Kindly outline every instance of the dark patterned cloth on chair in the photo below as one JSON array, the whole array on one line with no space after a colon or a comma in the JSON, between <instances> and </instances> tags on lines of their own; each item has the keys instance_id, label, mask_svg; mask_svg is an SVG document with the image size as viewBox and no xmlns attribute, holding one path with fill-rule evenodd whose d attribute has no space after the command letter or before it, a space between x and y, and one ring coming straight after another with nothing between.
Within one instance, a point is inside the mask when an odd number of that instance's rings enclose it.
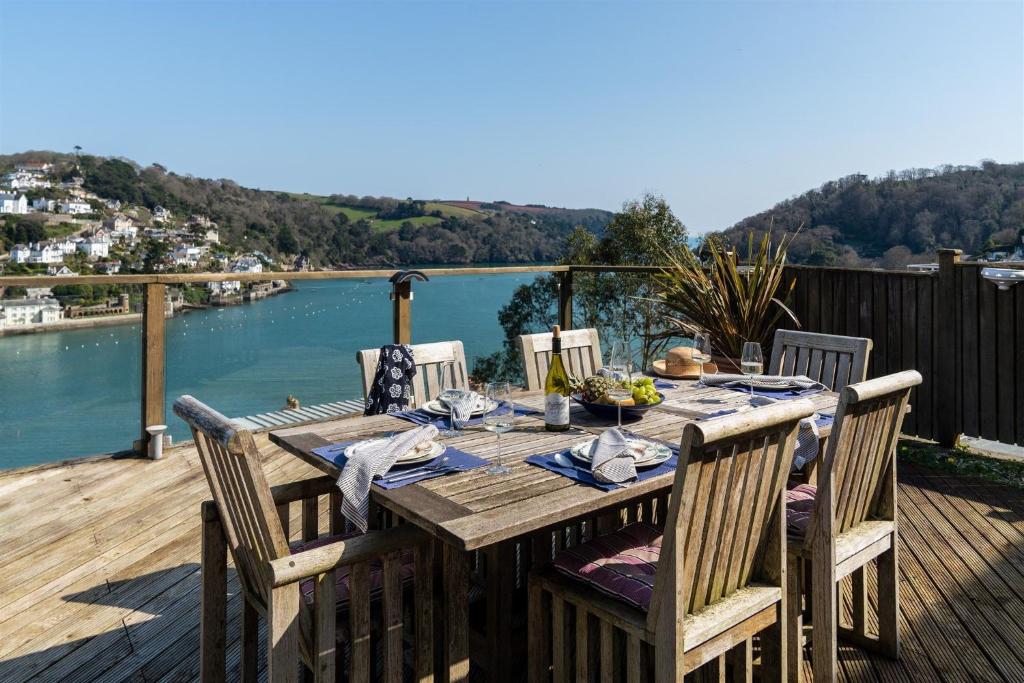
<instances>
[{"instance_id":1,"label":"dark patterned cloth on chair","mask_svg":"<svg viewBox=\"0 0 1024 683\"><path fill-rule=\"evenodd\" d=\"M408 345L383 345L380 350L378 362L368 394L364 414L371 415L396 412L408 409L412 396L412 378L417 374L412 351Z\"/></svg>"},{"instance_id":2,"label":"dark patterned cloth on chair","mask_svg":"<svg viewBox=\"0 0 1024 683\"><path fill-rule=\"evenodd\" d=\"M806 531L809 525L815 503L815 499L817 490L815 486L808 484L801 484L786 491L786 512L787 532L796 536L802 536Z\"/></svg>"}]
</instances>

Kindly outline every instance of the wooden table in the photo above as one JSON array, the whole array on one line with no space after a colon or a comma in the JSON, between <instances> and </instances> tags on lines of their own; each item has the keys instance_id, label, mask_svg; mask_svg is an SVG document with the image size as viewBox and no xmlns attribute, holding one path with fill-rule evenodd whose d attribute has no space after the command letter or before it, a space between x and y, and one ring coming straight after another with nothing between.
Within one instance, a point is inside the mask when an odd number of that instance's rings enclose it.
<instances>
[{"instance_id":1,"label":"wooden table","mask_svg":"<svg viewBox=\"0 0 1024 683\"><path fill-rule=\"evenodd\" d=\"M511 675L513 614L520 599L525 606L525 569L550 559L550 548L558 549L560 531L578 520L594 520L632 502L667 494L674 480L670 473L609 492L577 483L558 474L523 462L527 456L565 449L614 425L574 405L571 412L573 429L560 433L545 432L542 415L518 418L515 430L502 436L502 459L513 469L509 475L490 476L480 468L390 490L372 487L372 502L431 533L443 543L444 601L446 605L447 662L441 671L441 680L467 680L471 641L469 625L469 588L474 564L479 568L481 552L486 570L487 615L484 641L473 644L484 662L500 665L488 673L488 680L503 680ZM696 387L695 382L682 380L675 389L661 390L667 400L627 427L636 434L679 444L685 423L727 408L749 409L747 394L733 390ZM359 439L410 428L412 424L386 415L353 417L270 432L270 440L329 475L338 476L338 467L312 453L313 448L345 440ZM445 443L490 460L496 456L495 435L478 427L471 427ZM825 392L809 397L819 411L834 412L839 396ZM518 404L541 409L544 405L542 392L521 393ZM823 439L830 430L822 429Z\"/></svg>"}]
</instances>

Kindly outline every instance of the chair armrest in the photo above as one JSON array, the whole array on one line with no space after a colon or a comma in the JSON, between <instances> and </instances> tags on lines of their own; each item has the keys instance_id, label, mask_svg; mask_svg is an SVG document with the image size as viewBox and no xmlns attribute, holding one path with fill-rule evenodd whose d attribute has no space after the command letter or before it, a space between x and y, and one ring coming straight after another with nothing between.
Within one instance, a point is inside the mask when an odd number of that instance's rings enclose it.
<instances>
[{"instance_id":1,"label":"chair armrest","mask_svg":"<svg viewBox=\"0 0 1024 683\"><path fill-rule=\"evenodd\" d=\"M351 565L380 557L386 554L431 542L431 536L411 523L339 541L267 562L273 588L277 588L316 576L341 566Z\"/></svg>"},{"instance_id":2,"label":"chair armrest","mask_svg":"<svg viewBox=\"0 0 1024 683\"><path fill-rule=\"evenodd\" d=\"M271 494L275 505L281 505L295 501L308 499L338 491L336 479L325 475L283 484L271 487Z\"/></svg>"},{"instance_id":3,"label":"chair armrest","mask_svg":"<svg viewBox=\"0 0 1024 683\"><path fill-rule=\"evenodd\" d=\"M271 494L275 505L282 505L299 500L303 500L338 491L335 479L327 475L282 484L271 488ZM216 521L221 519L214 500L204 500L201 505L201 513L203 521Z\"/></svg>"}]
</instances>

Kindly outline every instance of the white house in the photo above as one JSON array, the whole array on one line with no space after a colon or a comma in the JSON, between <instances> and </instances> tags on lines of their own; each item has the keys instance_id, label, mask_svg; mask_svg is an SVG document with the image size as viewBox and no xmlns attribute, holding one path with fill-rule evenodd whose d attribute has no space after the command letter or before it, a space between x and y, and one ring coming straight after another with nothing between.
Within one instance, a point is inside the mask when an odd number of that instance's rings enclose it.
<instances>
[{"instance_id":1,"label":"white house","mask_svg":"<svg viewBox=\"0 0 1024 683\"><path fill-rule=\"evenodd\" d=\"M31 255L31 247L21 244L17 244L11 249L10 256L10 261L14 263L27 263Z\"/></svg>"},{"instance_id":2,"label":"white house","mask_svg":"<svg viewBox=\"0 0 1024 683\"><path fill-rule=\"evenodd\" d=\"M51 182L41 175L34 174L26 171L17 171L4 176L5 184L12 189L21 190L51 187Z\"/></svg>"},{"instance_id":3,"label":"white house","mask_svg":"<svg viewBox=\"0 0 1024 683\"><path fill-rule=\"evenodd\" d=\"M39 243L32 251L29 259L29 263L46 264L51 264L62 263L64 258L64 254L61 248L49 243Z\"/></svg>"},{"instance_id":4,"label":"white house","mask_svg":"<svg viewBox=\"0 0 1024 683\"><path fill-rule=\"evenodd\" d=\"M51 245L61 250L62 254L67 255L73 254L76 250L76 242L69 238L65 238L58 240L54 240Z\"/></svg>"},{"instance_id":5,"label":"white house","mask_svg":"<svg viewBox=\"0 0 1024 683\"><path fill-rule=\"evenodd\" d=\"M42 198L37 198L32 203L32 208L37 211L48 212L55 212L58 203L55 200Z\"/></svg>"},{"instance_id":6,"label":"white house","mask_svg":"<svg viewBox=\"0 0 1024 683\"><path fill-rule=\"evenodd\" d=\"M52 265L47 268L47 275L61 277L69 277L78 276L77 272L73 271L65 265L56 266Z\"/></svg>"},{"instance_id":7,"label":"white house","mask_svg":"<svg viewBox=\"0 0 1024 683\"><path fill-rule=\"evenodd\" d=\"M128 227L132 227L133 223L131 219L125 215L119 213L110 218L105 219L102 224L105 229L113 231L117 231L122 230Z\"/></svg>"},{"instance_id":8,"label":"white house","mask_svg":"<svg viewBox=\"0 0 1024 683\"><path fill-rule=\"evenodd\" d=\"M24 214L28 213L28 205L27 198L24 194L18 195L14 193L0 193L0 214Z\"/></svg>"},{"instance_id":9,"label":"white house","mask_svg":"<svg viewBox=\"0 0 1024 683\"><path fill-rule=\"evenodd\" d=\"M214 282L208 282L207 287L213 295L226 295L239 292L242 285L240 281L228 280L230 281Z\"/></svg>"},{"instance_id":10,"label":"white house","mask_svg":"<svg viewBox=\"0 0 1024 683\"><path fill-rule=\"evenodd\" d=\"M207 229L204 236L204 240L209 243L215 244L219 244L219 230L216 228L210 228L212 229Z\"/></svg>"},{"instance_id":11,"label":"white house","mask_svg":"<svg viewBox=\"0 0 1024 683\"><path fill-rule=\"evenodd\" d=\"M183 243L176 246L172 253L175 265L183 265L191 267L196 266L202 254L202 249L192 244L187 244Z\"/></svg>"},{"instance_id":12,"label":"white house","mask_svg":"<svg viewBox=\"0 0 1024 683\"><path fill-rule=\"evenodd\" d=\"M79 199L70 199L60 204L60 212L68 214L84 214L91 213L93 210L90 204Z\"/></svg>"},{"instance_id":13,"label":"white house","mask_svg":"<svg viewBox=\"0 0 1024 683\"><path fill-rule=\"evenodd\" d=\"M243 273L259 273L263 272L263 263L258 259L251 256L243 256L238 259L231 265L230 272Z\"/></svg>"},{"instance_id":14,"label":"white house","mask_svg":"<svg viewBox=\"0 0 1024 683\"><path fill-rule=\"evenodd\" d=\"M0 328L22 327L37 324L44 324L57 322L61 317L61 309L57 300L50 298L39 298L36 299L0 300Z\"/></svg>"},{"instance_id":15,"label":"white house","mask_svg":"<svg viewBox=\"0 0 1024 683\"><path fill-rule=\"evenodd\" d=\"M157 206L153 209L152 214L154 220L158 220L163 221L171 219L171 212L161 206Z\"/></svg>"},{"instance_id":16,"label":"white house","mask_svg":"<svg viewBox=\"0 0 1024 683\"><path fill-rule=\"evenodd\" d=\"M110 243L107 239L91 237L77 243L77 249L91 258L105 258L109 256L109 249Z\"/></svg>"},{"instance_id":17,"label":"white house","mask_svg":"<svg viewBox=\"0 0 1024 683\"><path fill-rule=\"evenodd\" d=\"M109 209L117 211L121 209L122 204L119 200L113 199L105 200L106 205Z\"/></svg>"}]
</instances>

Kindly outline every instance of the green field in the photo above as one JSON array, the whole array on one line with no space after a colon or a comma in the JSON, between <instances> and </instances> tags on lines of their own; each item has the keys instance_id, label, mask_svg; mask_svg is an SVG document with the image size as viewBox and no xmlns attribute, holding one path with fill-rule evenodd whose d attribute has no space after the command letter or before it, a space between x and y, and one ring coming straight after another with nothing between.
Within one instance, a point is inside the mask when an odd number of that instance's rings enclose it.
<instances>
[{"instance_id":1,"label":"green field","mask_svg":"<svg viewBox=\"0 0 1024 683\"><path fill-rule=\"evenodd\" d=\"M385 220L376 220L377 211L370 209L336 205L329 202L329 197L302 193L284 193L296 199L315 202L319 204L330 213L343 213L353 222L364 219L369 221L374 232L389 232L397 229L407 220L415 226L419 227L438 224L443 219L435 216L424 216L407 219ZM427 212L440 211L444 217L458 217L462 218L480 216L480 212L450 205L440 202L426 202L426 208Z\"/></svg>"}]
</instances>

